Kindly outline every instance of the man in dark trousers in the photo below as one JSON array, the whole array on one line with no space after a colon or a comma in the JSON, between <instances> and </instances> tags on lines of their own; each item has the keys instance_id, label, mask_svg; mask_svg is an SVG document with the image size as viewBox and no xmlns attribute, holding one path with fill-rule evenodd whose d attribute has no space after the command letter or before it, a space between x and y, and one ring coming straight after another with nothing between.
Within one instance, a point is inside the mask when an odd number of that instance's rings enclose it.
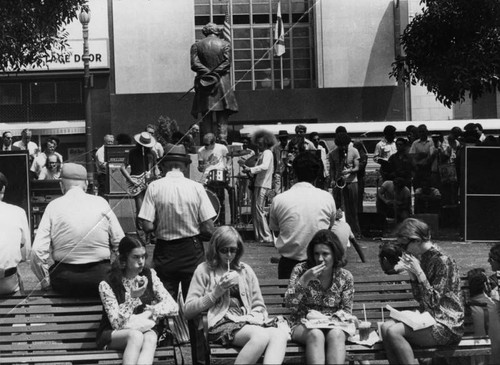
<instances>
[{"instance_id":1,"label":"man in dark trousers","mask_svg":"<svg viewBox=\"0 0 500 365\"><path fill-rule=\"evenodd\" d=\"M227 142L227 124L229 115L238 111L238 106L231 83L230 77L231 57L231 47L230 43L220 38L219 35L220 30L215 23L208 23L203 27L202 32L205 38L192 45L190 53L191 57L191 68L197 75L194 82L196 93L193 102L191 114L197 119L200 113L204 121L200 124L202 135L210 132L216 134L218 142L222 143Z\"/></svg>"},{"instance_id":2,"label":"man in dark trousers","mask_svg":"<svg viewBox=\"0 0 500 365\"><path fill-rule=\"evenodd\" d=\"M203 186L199 183L185 177L184 174L191 161L183 145L177 145L167 149L160 163L161 170L167 173L164 177L154 181L148 186L139 215L146 233L156 232L157 241L153 255L153 264L161 281L172 296L177 299L179 283L181 283L183 298L187 295L192 276L197 266L204 261L204 252L202 240L210 238L214 228L213 219L216 213ZM201 345L197 340L195 323L189 323L189 327L192 349L192 355L196 356L196 348ZM193 363L197 363L194 356Z\"/></svg>"}]
</instances>

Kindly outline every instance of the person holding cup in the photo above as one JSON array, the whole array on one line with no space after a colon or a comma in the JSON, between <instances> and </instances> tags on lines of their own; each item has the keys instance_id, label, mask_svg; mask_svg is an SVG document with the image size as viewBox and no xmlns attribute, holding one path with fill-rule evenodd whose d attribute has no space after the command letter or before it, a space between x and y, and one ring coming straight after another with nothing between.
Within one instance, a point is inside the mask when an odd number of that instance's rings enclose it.
<instances>
[{"instance_id":1,"label":"person holding cup","mask_svg":"<svg viewBox=\"0 0 500 365\"><path fill-rule=\"evenodd\" d=\"M345 332L337 328L327 329L309 329L300 321L308 316L310 312L315 313L319 312L324 316L330 316L335 315L341 318L348 318L352 312L354 288L354 282L352 274L341 267L345 266L344 248L337 236L327 229L320 230L314 235L307 248L307 262L299 263L294 267L285 296L285 304L293 310L289 319L293 322L292 331L292 340L305 345L306 349L306 362L312 364L325 363L332 364L345 363L346 349L345 345L346 337Z\"/></svg>"},{"instance_id":2,"label":"person holding cup","mask_svg":"<svg viewBox=\"0 0 500 365\"><path fill-rule=\"evenodd\" d=\"M208 311L208 340L225 346L234 345L241 348L234 364L252 364L257 362L263 354L263 364L282 364L285 355L288 333L283 329L270 326L267 312L256 275L250 266L240 261L244 251L242 239L236 229L230 226L221 226L215 230L209 244L206 255L206 262L201 263L195 271L190 285L184 308L184 315L189 320L194 318L204 311Z\"/></svg>"},{"instance_id":3,"label":"person holding cup","mask_svg":"<svg viewBox=\"0 0 500 365\"><path fill-rule=\"evenodd\" d=\"M386 321L381 328L384 347L390 364L418 364L412 349L413 345L428 347L432 346L451 345L460 341L464 331L464 311L458 267L454 260L440 251L440 249L431 242L430 230L427 224L415 218L406 218L397 229L397 242L404 252L398 264L409 273L413 294L420 305L420 312L426 311L430 313L437 322L433 326L414 331L404 323L393 320Z\"/></svg>"}]
</instances>

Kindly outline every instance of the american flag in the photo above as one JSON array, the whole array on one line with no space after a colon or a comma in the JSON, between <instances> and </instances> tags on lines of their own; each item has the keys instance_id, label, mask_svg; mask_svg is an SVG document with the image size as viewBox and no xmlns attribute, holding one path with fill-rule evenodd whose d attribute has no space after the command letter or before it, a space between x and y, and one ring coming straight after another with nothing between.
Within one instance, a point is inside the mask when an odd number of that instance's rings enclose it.
<instances>
[{"instance_id":1,"label":"american flag","mask_svg":"<svg viewBox=\"0 0 500 365\"><path fill-rule=\"evenodd\" d=\"M284 27L281 14L281 4L279 0L278 2L277 15L277 20L275 28L275 45L274 43L275 56L279 56L278 57L282 56L285 52L284 28Z\"/></svg>"},{"instance_id":2,"label":"american flag","mask_svg":"<svg viewBox=\"0 0 500 365\"><path fill-rule=\"evenodd\" d=\"M230 16L229 1L227 4L224 22L222 31L223 33L223 38L230 43L231 43L231 21Z\"/></svg>"}]
</instances>

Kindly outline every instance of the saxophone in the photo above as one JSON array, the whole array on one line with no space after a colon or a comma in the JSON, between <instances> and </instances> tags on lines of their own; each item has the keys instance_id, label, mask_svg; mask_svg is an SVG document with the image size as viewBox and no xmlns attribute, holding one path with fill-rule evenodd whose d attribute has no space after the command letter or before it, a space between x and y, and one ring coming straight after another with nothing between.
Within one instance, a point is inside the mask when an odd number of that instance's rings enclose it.
<instances>
[{"instance_id":1,"label":"saxophone","mask_svg":"<svg viewBox=\"0 0 500 365\"><path fill-rule=\"evenodd\" d=\"M346 180L342 172L346 169L347 165L346 167L347 154L342 151L339 150L339 154L340 160L339 166L340 168L336 172L336 176L334 180L333 181L333 188L343 189L346 185Z\"/></svg>"}]
</instances>

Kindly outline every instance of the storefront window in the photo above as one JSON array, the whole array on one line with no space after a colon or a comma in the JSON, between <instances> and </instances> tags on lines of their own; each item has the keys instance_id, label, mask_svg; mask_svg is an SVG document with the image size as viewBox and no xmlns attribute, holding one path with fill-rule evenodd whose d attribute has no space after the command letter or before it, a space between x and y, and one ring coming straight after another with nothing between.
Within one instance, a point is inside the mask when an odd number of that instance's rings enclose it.
<instances>
[{"instance_id":1,"label":"storefront window","mask_svg":"<svg viewBox=\"0 0 500 365\"><path fill-rule=\"evenodd\" d=\"M57 81L55 82L34 82L30 83L31 104L78 104L82 102L82 98L81 81Z\"/></svg>"},{"instance_id":2,"label":"storefront window","mask_svg":"<svg viewBox=\"0 0 500 365\"><path fill-rule=\"evenodd\" d=\"M201 29L208 22L212 21L222 27L227 12L232 13L232 24L231 28L233 51L233 75L237 90L308 88L316 87L314 67L314 53L312 4L312 0L281 0L281 10L285 33L285 41L286 53L281 57L275 57L273 52L274 34L274 27L276 23L277 0L195 0L195 15L196 39L202 39Z\"/></svg>"},{"instance_id":3,"label":"storefront window","mask_svg":"<svg viewBox=\"0 0 500 365\"><path fill-rule=\"evenodd\" d=\"M0 84L0 105L18 105L22 104L22 87L21 83L7 83L5 84Z\"/></svg>"}]
</instances>

